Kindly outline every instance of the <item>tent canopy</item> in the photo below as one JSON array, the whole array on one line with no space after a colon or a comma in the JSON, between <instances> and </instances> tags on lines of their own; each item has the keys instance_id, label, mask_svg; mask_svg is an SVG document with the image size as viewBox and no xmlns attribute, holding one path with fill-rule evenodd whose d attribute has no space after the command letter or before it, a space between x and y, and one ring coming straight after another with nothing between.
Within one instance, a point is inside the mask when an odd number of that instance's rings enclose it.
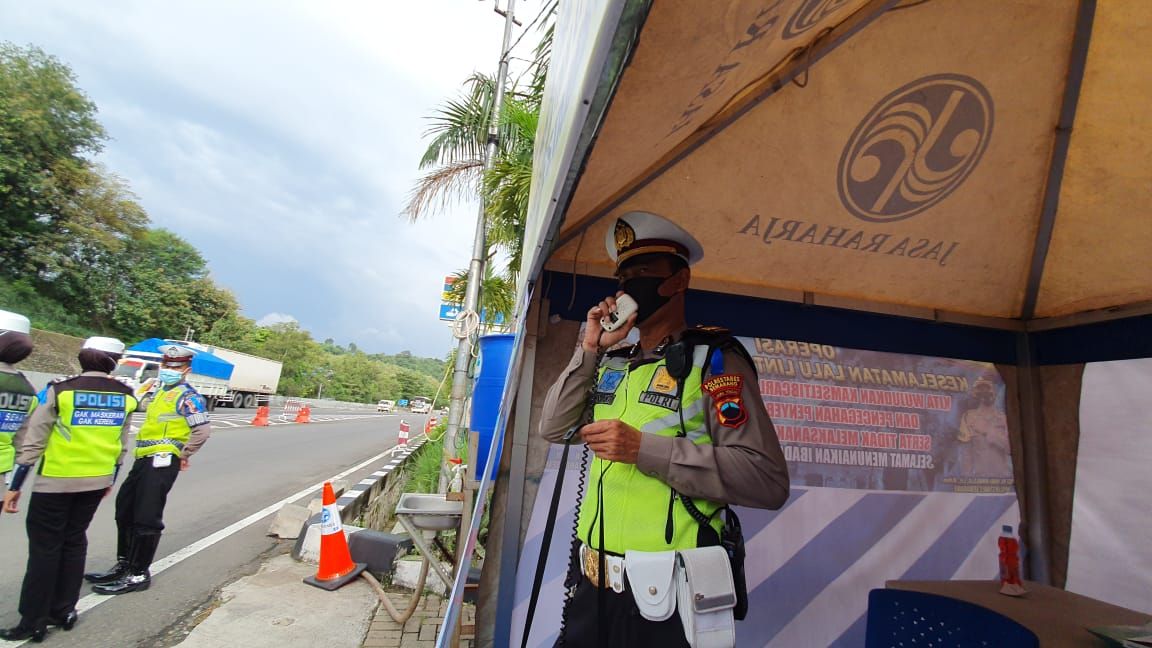
<instances>
[{"instance_id":1,"label":"tent canopy","mask_svg":"<svg viewBox=\"0 0 1152 648\"><path fill-rule=\"evenodd\" d=\"M233 364L208 352L199 350L182 345L176 345L189 350L194 354L191 366L192 373L224 380L230 379L234 368ZM172 342L158 338L149 338L127 348L129 353L161 355L160 347L172 345Z\"/></svg>"},{"instance_id":2,"label":"tent canopy","mask_svg":"<svg viewBox=\"0 0 1152 648\"><path fill-rule=\"evenodd\" d=\"M695 234L705 246L704 259L693 268L693 288L720 293L1010 331L1041 330L1152 313L1152 216L1152 59L1139 55L1152 28L1152 3L1140 1L960 0L897 3L892 0L727 0L701 11L698 2L566 2L545 101L530 214L529 281L542 269L589 277L610 277L613 269L602 242L618 215L634 208L661 213Z\"/></svg>"},{"instance_id":3,"label":"tent canopy","mask_svg":"<svg viewBox=\"0 0 1152 648\"><path fill-rule=\"evenodd\" d=\"M704 259L694 266L688 321L724 325L741 335L778 337L859 348L985 360L1015 365L1024 467L1021 488L1034 579L1047 581L1047 465L1066 466L1065 455L1049 454L1045 437L1052 413L1041 411L1042 365L1152 356L1152 216L1152 59L1146 55L1152 3L1141 0L774 0L571 0L562 3L538 130L521 289L562 319L582 320L587 307L614 289L612 264L602 244L617 216L634 209L661 213L694 234L704 246ZM1055 429L1053 446L1075 455L1075 439ZM512 483L522 476L523 460L516 460ZM1075 425L1074 402L1061 415ZM521 370L530 385L535 368L527 364Z\"/></svg>"}]
</instances>

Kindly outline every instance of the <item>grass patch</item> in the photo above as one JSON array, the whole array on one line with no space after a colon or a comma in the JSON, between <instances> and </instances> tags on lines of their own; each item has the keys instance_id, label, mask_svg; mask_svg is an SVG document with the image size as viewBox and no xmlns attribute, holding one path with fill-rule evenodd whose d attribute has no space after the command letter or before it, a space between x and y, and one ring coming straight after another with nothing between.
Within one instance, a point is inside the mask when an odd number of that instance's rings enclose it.
<instances>
[{"instance_id":1,"label":"grass patch","mask_svg":"<svg viewBox=\"0 0 1152 648\"><path fill-rule=\"evenodd\" d=\"M83 338L32 328L31 335L34 347L33 353L25 360L20 363L18 368L22 370L69 375L81 372L77 357L84 340Z\"/></svg>"}]
</instances>

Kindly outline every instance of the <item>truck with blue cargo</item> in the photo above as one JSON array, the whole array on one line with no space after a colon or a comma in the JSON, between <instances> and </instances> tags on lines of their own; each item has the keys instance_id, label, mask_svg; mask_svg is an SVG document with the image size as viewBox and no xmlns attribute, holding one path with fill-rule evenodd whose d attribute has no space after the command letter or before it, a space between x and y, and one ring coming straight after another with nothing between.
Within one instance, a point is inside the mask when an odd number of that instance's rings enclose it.
<instances>
[{"instance_id":1,"label":"truck with blue cargo","mask_svg":"<svg viewBox=\"0 0 1152 648\"><path fill-rule=\"evenodd\" d=\"M185 380L207 399L210 410L218 405L250 408L267 404L276 392L283 363L227 349L179 340L149 338L128 348L113 375L142 394L150 389L159 369L160 349L163 345L176 344L194 352L191 369Z\"/></svg>"}]
</instances>

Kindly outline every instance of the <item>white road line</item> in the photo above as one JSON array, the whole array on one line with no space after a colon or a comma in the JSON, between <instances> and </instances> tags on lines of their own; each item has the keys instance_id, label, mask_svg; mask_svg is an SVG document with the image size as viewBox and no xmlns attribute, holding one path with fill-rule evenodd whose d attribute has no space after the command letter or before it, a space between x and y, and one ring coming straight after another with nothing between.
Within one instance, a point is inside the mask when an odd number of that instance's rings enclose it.
<instances>
[{"instance_id":1,"label":"white road line","mask_svg":"<svg viewBox=\"0 0 1152 648\"><path fill-rule=\"evenodd\" d=\"M150 571L154 576L170 568L257 522L287 504L306 496L323 487L324 481L335 481L366 467L389 455L390 449L332 477L295 493L163 558L153 563ZM115 597L95 594L94 593L83 597L76 606L78 612L83 613ZM2 642L15 646L26 642L15 643L11 642Z\"/></svg>"}]
</instances>

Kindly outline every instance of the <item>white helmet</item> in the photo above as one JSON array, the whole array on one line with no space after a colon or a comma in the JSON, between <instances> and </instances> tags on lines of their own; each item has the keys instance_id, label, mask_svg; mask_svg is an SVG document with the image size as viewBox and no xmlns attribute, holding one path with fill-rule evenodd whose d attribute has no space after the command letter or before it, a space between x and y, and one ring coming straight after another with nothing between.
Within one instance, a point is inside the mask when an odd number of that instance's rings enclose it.
<instances>
[{"instance_id":1,"label":"white helmet","mask_svg":"<svg viewBox=\"0 0 1152 648\"><path fill-rule=\"evenodd\" d=\"M26 334L30 334L30 320L26 317L22 315L4 310L0 310L0 331L11 331Z\"/></svg>"},{"instance_id":2,"label":"white helmet","mask_svg":"<svg viewBox=\"0 0 1152 648\"><path fill-rule=\"evenodd\" d=\"M87 338L83 344L82 349L94 349L118 355L123 354L126 345L117 338L94 336Z\"/></svg>"}]
</instances>

